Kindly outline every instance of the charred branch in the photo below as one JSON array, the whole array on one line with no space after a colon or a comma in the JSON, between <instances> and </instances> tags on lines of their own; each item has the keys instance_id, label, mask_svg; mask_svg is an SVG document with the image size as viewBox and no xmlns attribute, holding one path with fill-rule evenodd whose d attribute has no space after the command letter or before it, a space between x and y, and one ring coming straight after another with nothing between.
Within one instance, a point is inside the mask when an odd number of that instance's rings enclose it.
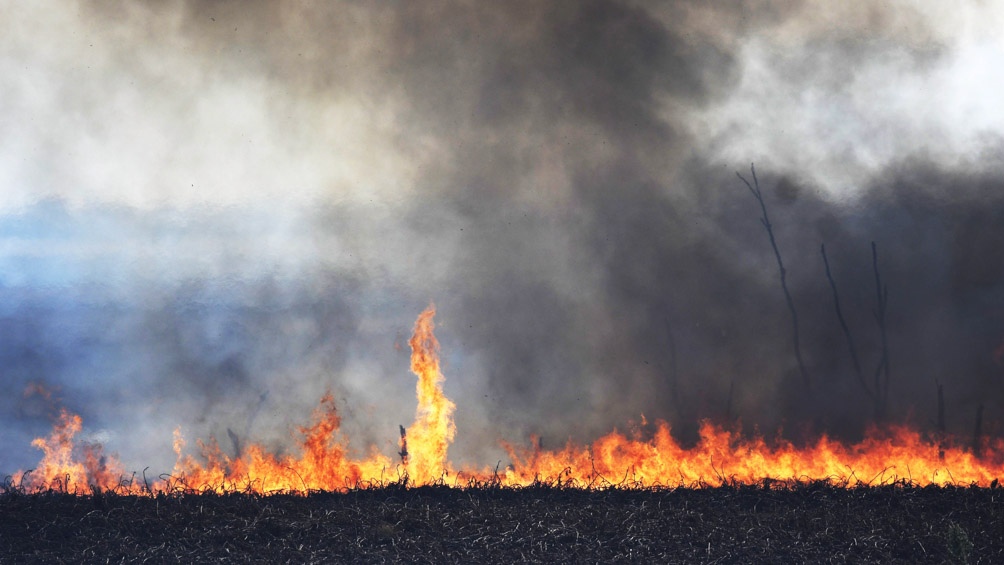
<instances>
[{"instance_id":1,"label":"charred branch","mask_svg":"<svg viewBox=\"0 0 1004 565\"><path fill-rule=\"evenodd\" d=\"M801 354L799 332L799 326L797 312L786 281L786 271L769 218L765 202L755 172L755 166L751 163L750 169L753 182L751 183L744 177L740 173L736 172L737 177L746 185L759 204L762 216L760 220L768 235L778 265L780 281L792 322L792 342L802 380L807 390L811 389L811 382Z\"/></svg>"},{"instance_id":2,"label":"charred branch","mask_svg":"<svg viewBox=\"0 0 1004 565\"><path fill-rule=\"evenodd\" d=\"M872 376L872 385L868 384L863 372L856 345L849 327L843 314L837 285L832 273L824 243L820 249L827 277L833 297L836 315L847 344L856 377L861 387L872 400L875 422L882 422L886 419L888 412L889 388L890 374L886 316L888 303L888 287L883 283L879 269L876 243L871 241L873 271L876 289L877 303L873 314L879 327L880 337L880 358Z\"/></svg>"},{"instance_id":3,"label":"charred branch","mask_svg":"<svg viewBox=\"0 0 1004 565\"><path fill-rule=\"evenodd\" d=\"M407 465L408 455L406 433L406 429L403 425L399 425L400 437L400 451L397 453L400 457L403 465Z\"/></svg>"},{"instance_id":4,"label":"charred branch","mask_svg":"<svg viewBox=\"0 0 1004 565\"><path fill-rule=\"evenodd\" d=\"M879 422L885 419L888 404L889 392L890 370L886 316L888 301L888 288L882 281L879 269L876 243L872 240L871 244L873 269L876 288L877 304L874 314L880 331L881 347L881 356L879 364L875 371L874 380L875 386L876 418Z\"/></svg>"},{"instance_id":5,"label":"charred branch","mask_svg":"<svg viewBox=\"0 0 1004 565\"><path fill-rule=\"evenodd\" d=\"M829 283L833 296L836 314L847 344L856 377L863 390L867 393L869 397L874 399L876 393L870 389L865 379L862 369L854 340L847 323L843 315L837 286L834 278L832 275L825 248L825 243L821 247L821 253L825 269L826 276Z\"/></svg>"}]
</instances>

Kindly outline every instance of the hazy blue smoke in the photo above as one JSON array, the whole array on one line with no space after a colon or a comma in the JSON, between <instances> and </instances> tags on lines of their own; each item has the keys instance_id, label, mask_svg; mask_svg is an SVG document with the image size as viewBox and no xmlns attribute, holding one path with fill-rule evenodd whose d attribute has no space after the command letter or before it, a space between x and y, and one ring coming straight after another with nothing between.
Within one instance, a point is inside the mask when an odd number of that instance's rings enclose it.
<instances>
[{"instance_id":1,"label":"hazy blue smoke","mask_svg":"<svg viewBox=\"0 0 1004 565\"><path fill-rule=\"evenodd\" d=\"M281 452L325 390L333 390L356 448L374 444L393 454L398 424L410 422L415 402L406 344L414 317L435 300L448 392L458 403L455 460L494 465L498 439L541 434L546 445L593 438L640 415L668 419L686 441L702 418L736 417L770 435L781 426L793 438L822 430L853 438L872 420L872 407L853 375L818 250L824 242L867 374L879 358L870 241L876 241L889 296L892 420L934 425L935 381L945 384L950 429L967 434L977 405L986 404L985 420L999 422L1004 396L1004 223L1003 119L993 85L1002 83L993 7L963 6L949 18L930 5L848 11L821 3L655 3L590 0L582 2L428 2L390 6L357 3L169 2L112 9L84 1L63 11L11 6L0 29L0 278L0 356L6 393L0 400L0 473L31 466L38 457L28 442L47 430L54 404L22 393L31 382L53 387L62 404L84 416L87 432L136 468L171 466L171 431L180 425L187 436L258 440ZM801 389L775 263L755 202L733 173L745 173L755 160L799 313L813 396Z\"/></svg>"}]
</instances>

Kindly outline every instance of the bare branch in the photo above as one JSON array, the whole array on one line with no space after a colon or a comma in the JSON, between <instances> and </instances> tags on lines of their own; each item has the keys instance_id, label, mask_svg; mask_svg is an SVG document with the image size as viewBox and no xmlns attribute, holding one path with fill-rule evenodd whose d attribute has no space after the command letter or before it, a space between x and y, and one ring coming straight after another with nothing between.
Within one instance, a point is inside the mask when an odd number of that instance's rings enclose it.
<instances>
[{"instance_id":1,"label":"bare branch","mask_svg":"<svg viewBox=\"0 0 1004 565\"><path fill-rule=\"evenodd\" d=\"M890 374L890 365L887 334L886 314L888 302L888 288L882 281L878 265L877 246L873 240L871 243L873 268L876 287L877 305L875 316L880 329L881 345L881 358L875 374L875 387L877 406L883 417L888 406Z\"/></svg>"},{"instance_id":2,"label":"bare branch","mask_svg":"<svg viewBox=\"0 0 1004 565\"><path fill-rule=\"evenodd\" d=\"M811 382L802 357L800 346L798 318L794 303L786 283L786 271L776 241L769 218L766 206L757 179L754 166L751 162L750 170L753 180L752 184L740 174L736 172L737 177L744 182L758 202L762 213L761 222L767 232L778 266L781 285L792 320L792 341L803 383L807 389L811 389Z\"/></svg>"},{"instance_id":3,"label":"bare branch","mask_svg":"<svg viewBox=\"0 0 1004 565\"><path fill-rule=\"evenodd\" d=\"M870 398L874 398L875 394L868 386L863 374L856 348L853 338L842 312L840 300L836 283L831 273L830 267L826 253L825 244L821 245L821 253L825 268L826 275L830 285L833 295L836 314L842 330L847 342L855 373L859 383Z\"/></svg>"}]
</instances>

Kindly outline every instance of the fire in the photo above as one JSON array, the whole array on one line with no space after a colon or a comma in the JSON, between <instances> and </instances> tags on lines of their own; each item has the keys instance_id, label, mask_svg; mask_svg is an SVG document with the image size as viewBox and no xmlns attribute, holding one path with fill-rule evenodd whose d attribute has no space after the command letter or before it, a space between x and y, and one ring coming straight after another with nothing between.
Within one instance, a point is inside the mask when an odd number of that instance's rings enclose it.
<instances>
[{"instance_id":1,"label":"fire","mask_svg":"<svg viewBox=\"0 0 1004 565\"><path fill-rule=\"evenodd\" d=\"M409 342L412 349L411 370L418 376L417 391L418 404L414 423L406 431L402 438L402 455L406 460L408 476L411 480L421 484L433 482L450 473L447 450L455 435L456 429L452 416L456 405L446 397L442 389L444 379L439 366L439 344L433 332L435 309L432 305L417 318L413 336Z\"/></svg>"},{"instance_id":2,"label":"fire","mask_svg":"<svg viewBox=\"0 0 1004 565\"><path fill-rule=\"evenodd\" d=\"M34 439L31 445L43 451L43 457L38 466L29 474L21 473L22 483L30 488L46 487L69 491L78 486L94 485L104 489L116 487L123 473L115 458L105 458L99 445L74 443L74 438L82 429L82 420L80 416L62 409L49 437Z\"/></svg>"},{"instance_id":3,"label":"fire","mask_svg":"<svg viewBox=\"0 0 1004 565\"><path fill-rule=\"evenodd\" d=\"M175 449L179 456L168 485L157 484L154 490L189 490L225 492L244 491L261 493L274 492L307 492L317 490L340 490L365 484L369 481L388 480L387 471L393 468L393 462L373 449L369 458L355 461L348 456L347 441L338 435L340 420L335 409L333 396L326 394L312 416L312 425L298 429L302 437L300 444L302 452L299 457L290 456L280 457L266 452L260 445L250 445L238 458L231 458L223 453L215 442L198 443L204 463L191 456L183 456L184 440L177 431L175 437Z\"/></svg>"},{"instance_id":4,"label":"fire","mask_svg":"<svg viewBox=\"0 0 1004 565\"><path fill-rule=\"evenodd\" d=\"M691 449L682 448L671 436L668 424L659 420L652 439L629 438L616 431L599 439L586 448L570 444L560 451L507 447L514 462L504 479L507 484L526 485L537 477L557 478L569 483L589 486L618 484L628 486L668 486L736 483L753 484L768 480L792 481L823 480L842 485L888 484L904 480L920 485L975 484L985 486L1004 475L1004 442L997 441L981 459L961 447L946 448L905 427L892 427L885 431L873 430L863 442L847 445L822 437L813 445L800 448L779 439L772 447L761 437L749 439L708 423L701 425L699 443Z\"/></svg>"},{"instance_id":5,"label":"fire","mask_svg":"<svg viewBox=\"0 0 1004 565\"><path fill-rule=\"evenodd\" d=\"M372 446L364 457L353 456L346 438L339 433L340 420L332 395L324 395L307 426L299 428L299 454L278 456L253 443L233 458L222 452L214 440L197 442L201 456L185 455L186 443L180 429L174 430L175 470L153 482L125 476L117 459L103 454L100 447L74 441L82 426L81 418L62 409L50 436L32 442L44 455L35 470L20 474L20 486L30 490L56 489L75 493L96 489L138 494L165 492L251 492L255 493L333 491L405 481L409 486L443 482L459 486L483 482L522 487L539 481L589 488L619 485L628 487L691 486L778 481L825 480L837 485L888 484L903 480L919 485L970 484L988 486L1004 475L1004 440L985 441L978 455L943 438L929 438L907 427L892 426L871 431L863 441L849 445L823 436L812 445L797 446L782 440L769 442L761 437L749 438L704 422L698 444L685 449L673 438L668 423L656 420L648 434L637 428L629 435L614 431L585 446L570 443L555 452L541 449L535 439L528 448L504 443L512 462L505 470L479 469L455 471L448 458L448 448L456 433L453 415L456 405L443 394L438 342L433 332L435 311L432 305L418 317L411 340L411 369L418 378L415 422L401 430L400 460L391 459Z\"/></svg>"}]
</instances>

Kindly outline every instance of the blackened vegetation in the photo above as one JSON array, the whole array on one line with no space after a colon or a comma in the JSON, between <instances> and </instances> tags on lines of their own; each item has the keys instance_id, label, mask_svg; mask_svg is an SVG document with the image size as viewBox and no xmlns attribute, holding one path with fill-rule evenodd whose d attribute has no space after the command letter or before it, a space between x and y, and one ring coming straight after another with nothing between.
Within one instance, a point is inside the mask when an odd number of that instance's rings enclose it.
<instances>
[{"instance_id":1,"label":"blackened vegetation","mask_svg":"<svg viewBox=\"0 0 1004 565\"><path fill-rule=\"evenodd\" d=\"M98 492L86 497L54 492L31 495L9 488L0 497L0 561L35 562L216 562L220 561L289 562L573 562L577 561L736 562L818 562L990 563L1004 560L1004 508L1001 488L917 487L904 482L882 486L846 488L818 482L793 484L767 481L755 486L729 485L711 488L586 490L542 483L526 488L502 488L489 483L462 490L444 486L403 488L399 485L306 495L195 494L126 496Z\"/></svg>"},{"instance_id":2,"label":"blackened vegetation","mask_svg":"<svg viewBox=\"0 0 1004 565\"><path fill-rule=\"evenodd\" d=\"M408 452L407 448L407 444L406 429L403 425L399 425L400 439L400 449L398 453L401 459L402 465L407 465Z\"/></svg>"}]
</instances>

